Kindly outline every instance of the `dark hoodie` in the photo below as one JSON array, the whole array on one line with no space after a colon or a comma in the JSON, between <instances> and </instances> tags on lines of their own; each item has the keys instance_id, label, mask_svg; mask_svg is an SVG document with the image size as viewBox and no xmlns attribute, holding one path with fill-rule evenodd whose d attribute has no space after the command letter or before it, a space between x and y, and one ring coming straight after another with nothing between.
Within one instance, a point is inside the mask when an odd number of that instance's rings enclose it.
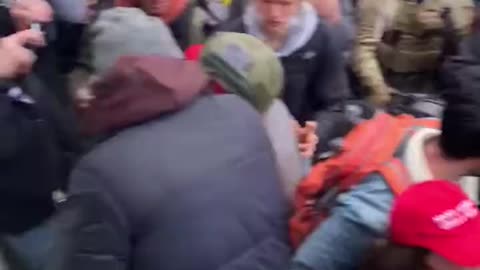
<instances>
[{"instance_id":1,"label":"dark hoodie","mask_svg":"<svg viewBox=\"0 0 480 270\"><path fill-rule=\"evenodd\" d=\"M181 109L189 103L205 89L207 82L206 77L198 65L173 58L143 57L133 57L123 57L114 68L105 74L102 79L94 83L92 87L95 98L87 109L80 111L79 117L83 132L87 135L104 135L108 133L115 132L133 125L140 124L158 117L159 115ZM179 80L176 74L189 74L188 80Z\"/></svg>"},{"instance_id":2,"label":"dark hoodie","mask_svg":"<svg viewBox=\"0 0 480 270\"><path fill-rule=\"evenodd\" d=\"M71 235L75 247L73 255L67 259L65 269L108 270L113 269L156 270L160 269L205 270L223 269L276 270L287 269L290 252L287 243L287 222L288 206L280 186L270 143L259 116L252 107L237 97L229 95L213 96L205 94L207 80L196 62L156 57L130 57L121 59L93 88L96 98L80 116L85 131L92 135L107 134L111 135L80 161L71 178L70 197L65 209L81 206L80 223Z\"/></svg>"}]
</instances>

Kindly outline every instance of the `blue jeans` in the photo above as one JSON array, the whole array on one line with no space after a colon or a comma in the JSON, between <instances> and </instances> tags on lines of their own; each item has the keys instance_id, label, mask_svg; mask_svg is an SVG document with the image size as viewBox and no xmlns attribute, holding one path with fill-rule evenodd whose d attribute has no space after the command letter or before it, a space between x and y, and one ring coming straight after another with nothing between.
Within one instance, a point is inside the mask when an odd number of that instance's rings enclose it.
<instances>
[{"instance_id":1,"label":"blue jeans","mask_svg":"<svg viewBox=\"0 0 480 270\"><path fill-rule=\"evenodd\" d=\"M388 186L379 175L371 175L367 179L347 193L339 196L331 216L314 231L298 250L292 262L291 270L349 270L357 269L368 250L377 238L385 236L386 230L388 226L389 215L394 196Z\"/></svg>"}]
</instances>

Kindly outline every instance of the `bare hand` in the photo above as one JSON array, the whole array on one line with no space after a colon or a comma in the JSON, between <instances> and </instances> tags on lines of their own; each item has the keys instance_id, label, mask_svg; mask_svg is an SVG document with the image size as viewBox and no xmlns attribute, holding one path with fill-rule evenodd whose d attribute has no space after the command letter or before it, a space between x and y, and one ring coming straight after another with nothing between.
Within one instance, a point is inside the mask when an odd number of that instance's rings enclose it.
<instances>
[{"instance_id":1,"label":"bare hand","mask_svg":"<svg viewBox=\"0 0 480 270\"><path fill-rule=\"evenodd\" d=\"M10 8L10 13L13 18L18 31L23 30L30 28L28 27L33 23L47 23L53 21L53 11L50 5L47 1L43 0L15 0Z\"/></svg>"},{"instance_id":2,"label":"bare hand","mask_svg":"<svg viewBox=\"0 0 480 270\"><path fill-rule=\"evenodd\" d=\"M32 51L25 48L27 44L38 47L45 45L45 41L42 33L34 30L25 30L4 38L0 38L0 78L5 79L11 79L16 77L19 75L27 74L31 69L36 59L35 55Z\"/></svg>"},{"instance_id":3,"label":"bare hand","mask_svg":"<svg viewBox=\"0 0 480 270\"><path fill-rule=\"evenodd\" d=\"M301 156L307 159L312 158L316 150L318 142L318 136L316 135L317 123L312 121L306 121L305 127L301 127L295 120L294 122L294 127L297 138L299 145L299 149Z\"/></svg>"}]
</instances>

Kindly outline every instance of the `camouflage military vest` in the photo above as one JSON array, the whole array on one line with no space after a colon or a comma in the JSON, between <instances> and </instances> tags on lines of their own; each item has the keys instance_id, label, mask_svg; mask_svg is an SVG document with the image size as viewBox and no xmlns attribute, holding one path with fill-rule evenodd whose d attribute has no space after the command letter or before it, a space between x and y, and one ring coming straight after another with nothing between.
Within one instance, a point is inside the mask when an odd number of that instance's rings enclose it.
<instances>
[{"instance_id":1,"label":"camouflage military vest","mask_svg":"<svg viewBox=\"0 0 480 270\"><path fill-rule=\"evenodd\" d=\"M378 57L380 62L383 67L394 72L404 73L411 72L426 72L434 70L439 64L440 57L445 39L444 38L444 20L442 16L446 9L450 9L450 17L456 31L464 31L469 28L473 18L473 4L472 0L424 0L421 4L414 0L400 0L398 8L393 18L392 24L385 32L378 49Z\"/></svg>"}]
</instances>

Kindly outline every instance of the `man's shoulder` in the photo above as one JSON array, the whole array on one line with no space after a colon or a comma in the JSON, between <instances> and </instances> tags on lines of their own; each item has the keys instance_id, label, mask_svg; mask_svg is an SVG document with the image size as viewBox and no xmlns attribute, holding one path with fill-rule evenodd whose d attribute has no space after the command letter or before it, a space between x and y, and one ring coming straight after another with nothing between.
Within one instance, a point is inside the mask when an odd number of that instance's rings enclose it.
<instances>
[{"instance_id":1,"label":"man's shoulder","mask_svg":"<svg viewBox=\"0 0 480 270\"><path fill-rule=\"evenodd\" d=\"M250 130L249 136L259 136L259 132L252 131L263 130L262 120L260 116L251 105L238 96L229 94L219 95L213 95L207 94L197 98L193 103L178 111L167 115L160 115L156 118L151 120L125 129L106 137L93 147L90 152L82 158L81 164L86 164L86 167L93 167L95 171L111 170L109 166L115 163L124 164L128 164L129 156L125 154L132 150L137 152L130 154L145 155L164 155L173 147L172 143L182 138L190 136L198 130L204 130L205 126L197 124L200 123L210 125L211 137L221 137L227 128L232 132L246 129ZM156 147L164 146L164 151L157 153L151 153L152 145ZM185 134L186 129L190 132ZM183 150L181 147L177 152ZM191 128L186 128L189 124ZM179 134L174 137L173 134ZM215 115L215 119L211 118Z\"/></svg>"},{"instance_id":2,"label":"man's shoulder","mask_svg":"<svg viewBox=\"0 0 480 270\"><path fill-rule=\"evenodd\" d=\"M361 0L358 6L357 11L360 18L367 18L371 16L377 17L380 16L385 19L390 21L394 18L399 9L401 2L400 0L384 0L381 5L378 5L378 1L374 0Z\"/></svg>"},{"instance_id":3,"label":"man's shoulder","mask_svg":"<svg viewBox=\"0 0 480 270\"><path fill-rule=\"evenodd\" d=\"M222 94L218 95L208 95L201 97L197 100L195 105L200 109L204 106L205 110L223 111L226 113L232 113L232 116L236 117L236 113L240 113L245 115L245 117L252 118L260 119L258 114L251 104L250 104L240 96L233 94ZM215 103L215 106L210 106Z\"/></svg>"},{"instance_id":4,"label":"man's shoulder","mask_svg":"<svg viewBox=\"0 0 480 270\"><path fill-rule=\"evenodd\" d=\"M317 23L316 28L312 37L320 37L323 39L330 38L335 35L334 34L335 28L333 27L327 22L324 19L320 18L319 19Z\"/></svg>"},{"instance_id":5,"label":"man's shoulder","mask_svg":"<svg viewBox=\"0 0 480 270\"><path fill-rule=\"evenodd\" d=\"M333 54L331 53L336 53L340 54L341 51L339 47L337 51L336 41L337 41L334 28L326 22L321 19L319 19L316 25L316 27L312 34L310 38L297 52L297 55L299 51L303 54L304 52L315 51L318 58L324 58L326 54L327 56Z\"/></svg>"}]
</instances>

